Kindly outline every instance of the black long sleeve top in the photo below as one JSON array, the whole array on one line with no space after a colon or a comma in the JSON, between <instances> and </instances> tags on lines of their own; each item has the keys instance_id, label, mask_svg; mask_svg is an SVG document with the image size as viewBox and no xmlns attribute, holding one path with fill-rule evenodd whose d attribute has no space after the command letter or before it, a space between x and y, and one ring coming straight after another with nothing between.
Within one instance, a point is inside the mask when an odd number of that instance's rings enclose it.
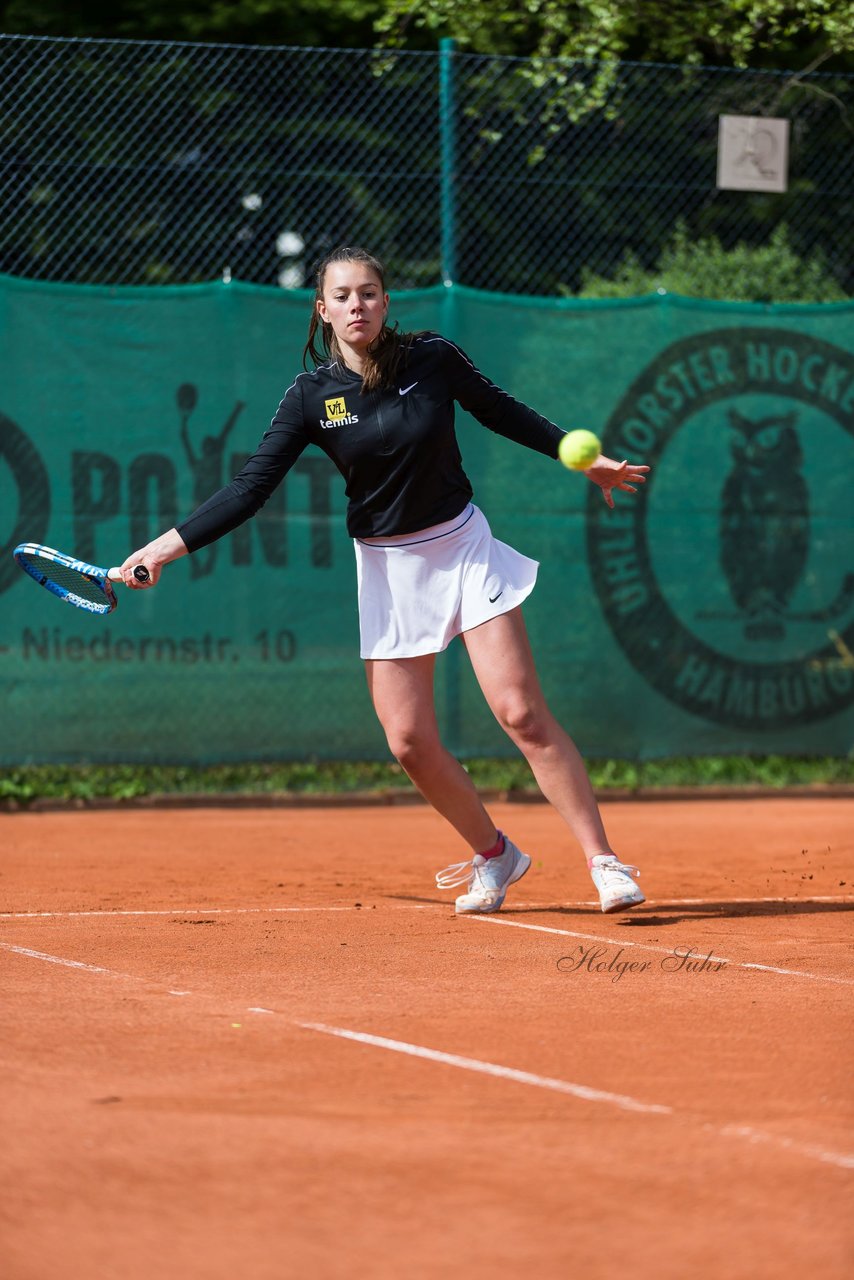
<instances>
[{"instance_id":1,"label":"black long sleeve top","mask_svg":"<svg viewBox=\"0 0 854 1280\"><path fill-rule=\"evenodd\" d=\"M486 427L507 438L555 459L563 430L488 380L457 345L435 333L424 333L407 340L408 349L395 387L364 394L360 376L338 361L328 361L311 372L299 374L285 394L269 429L238 475L179 524L178 532L191 552L213 542L258 512L307 446L314 443L330 457L346 481L347 529L351 537L374 537L411 533L457 516L474 494L464 470L454 427L455 402Z\"/></svg>"}]
</instances>

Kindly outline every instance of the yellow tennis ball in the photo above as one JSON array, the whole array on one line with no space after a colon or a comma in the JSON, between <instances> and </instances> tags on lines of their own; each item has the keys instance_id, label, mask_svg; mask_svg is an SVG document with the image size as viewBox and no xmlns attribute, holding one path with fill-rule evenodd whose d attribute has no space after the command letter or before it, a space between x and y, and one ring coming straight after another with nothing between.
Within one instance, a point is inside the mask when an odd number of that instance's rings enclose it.
<instances>
[{"instance_id":1,"label":"yellow tennis ball","mask_svg":"<svg viewBox=\"0 0 854 1280\"><path fill-rule=\"evenodd\" d=\"M558 450L558 456L563 465L570 469L582 471L591 467L601 452L601 443L595 434L589 430L577 429L569 432L563 436L559 443Z\"/></svg>"}]
</instances>

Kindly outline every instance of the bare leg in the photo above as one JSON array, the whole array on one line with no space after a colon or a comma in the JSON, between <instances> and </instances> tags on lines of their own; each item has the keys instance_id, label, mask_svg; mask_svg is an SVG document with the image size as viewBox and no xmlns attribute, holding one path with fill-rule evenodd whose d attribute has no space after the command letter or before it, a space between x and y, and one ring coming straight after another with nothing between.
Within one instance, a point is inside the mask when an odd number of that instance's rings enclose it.
<instances>
[{"instance_id":1,"label":"bare leg","mask_svg":"<svg viewBox=\"0 0 854 1280\"><path fill-rule=\"evenodd\" d=\"M599 853L612 854L593 791L582 759L572 740L557 722L547 706L536 672L521 609L517 608L465 633L464 639L475 674L486 699L498 721L526 758L542 792L568 824L588 859Z\"/></svg>"},{"instance_id":2,"label":"bare leg","mask_svg":"<svg viewBox=\"0 0 854 1280\"><path fill-rule=\"evenodd\" d=\"M476 853L488 849L498 838L495 826L485 809L468 774L440 742L435 712L433 681L435 654L415 658L366 660L366 675L372 700L392 752L422 795L456 830Z\"/></svg>"}]
</instances>

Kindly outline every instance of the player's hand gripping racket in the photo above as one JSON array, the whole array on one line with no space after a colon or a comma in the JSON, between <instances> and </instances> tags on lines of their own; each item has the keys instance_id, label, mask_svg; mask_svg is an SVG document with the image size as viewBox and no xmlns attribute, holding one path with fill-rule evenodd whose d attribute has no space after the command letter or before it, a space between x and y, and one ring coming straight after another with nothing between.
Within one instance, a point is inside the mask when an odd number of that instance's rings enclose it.
<instances>
[{"instance_id":1,"label":"player's hand gripping racket","mask_svg":"<svg viewBox=\"0 0 854 1280\"><path fill-rule=\"evenodd\" d=\"M38 583L46 588L60 599L79 608L98 614L108 614L117 607L118 601L111 582L123 580L119 567L107 569L93 565L39 544L22 543L14 550L14 557L23 570ZM141 564L132 569L134 577L140 582L148 582L149 571Z\"/></svg>"}]
</instances>

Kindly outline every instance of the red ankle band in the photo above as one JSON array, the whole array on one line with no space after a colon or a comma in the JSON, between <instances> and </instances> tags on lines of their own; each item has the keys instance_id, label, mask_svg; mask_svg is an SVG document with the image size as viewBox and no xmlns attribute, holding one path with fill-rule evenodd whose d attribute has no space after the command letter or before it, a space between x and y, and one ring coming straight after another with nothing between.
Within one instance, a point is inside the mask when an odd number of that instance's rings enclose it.
<instances>
[{"instance_id":1,"label":"red ankle band","mask_svg":"<svg viewBox=\"0 0 854 1280\"><path fill-rule=\"evenodd\" d=\"M487 860L501 855L504 851L504 846L505 842L503 834L499 830L497 842L491 847L480 854L481 857Z\"/></svg>"}]
</instances>

